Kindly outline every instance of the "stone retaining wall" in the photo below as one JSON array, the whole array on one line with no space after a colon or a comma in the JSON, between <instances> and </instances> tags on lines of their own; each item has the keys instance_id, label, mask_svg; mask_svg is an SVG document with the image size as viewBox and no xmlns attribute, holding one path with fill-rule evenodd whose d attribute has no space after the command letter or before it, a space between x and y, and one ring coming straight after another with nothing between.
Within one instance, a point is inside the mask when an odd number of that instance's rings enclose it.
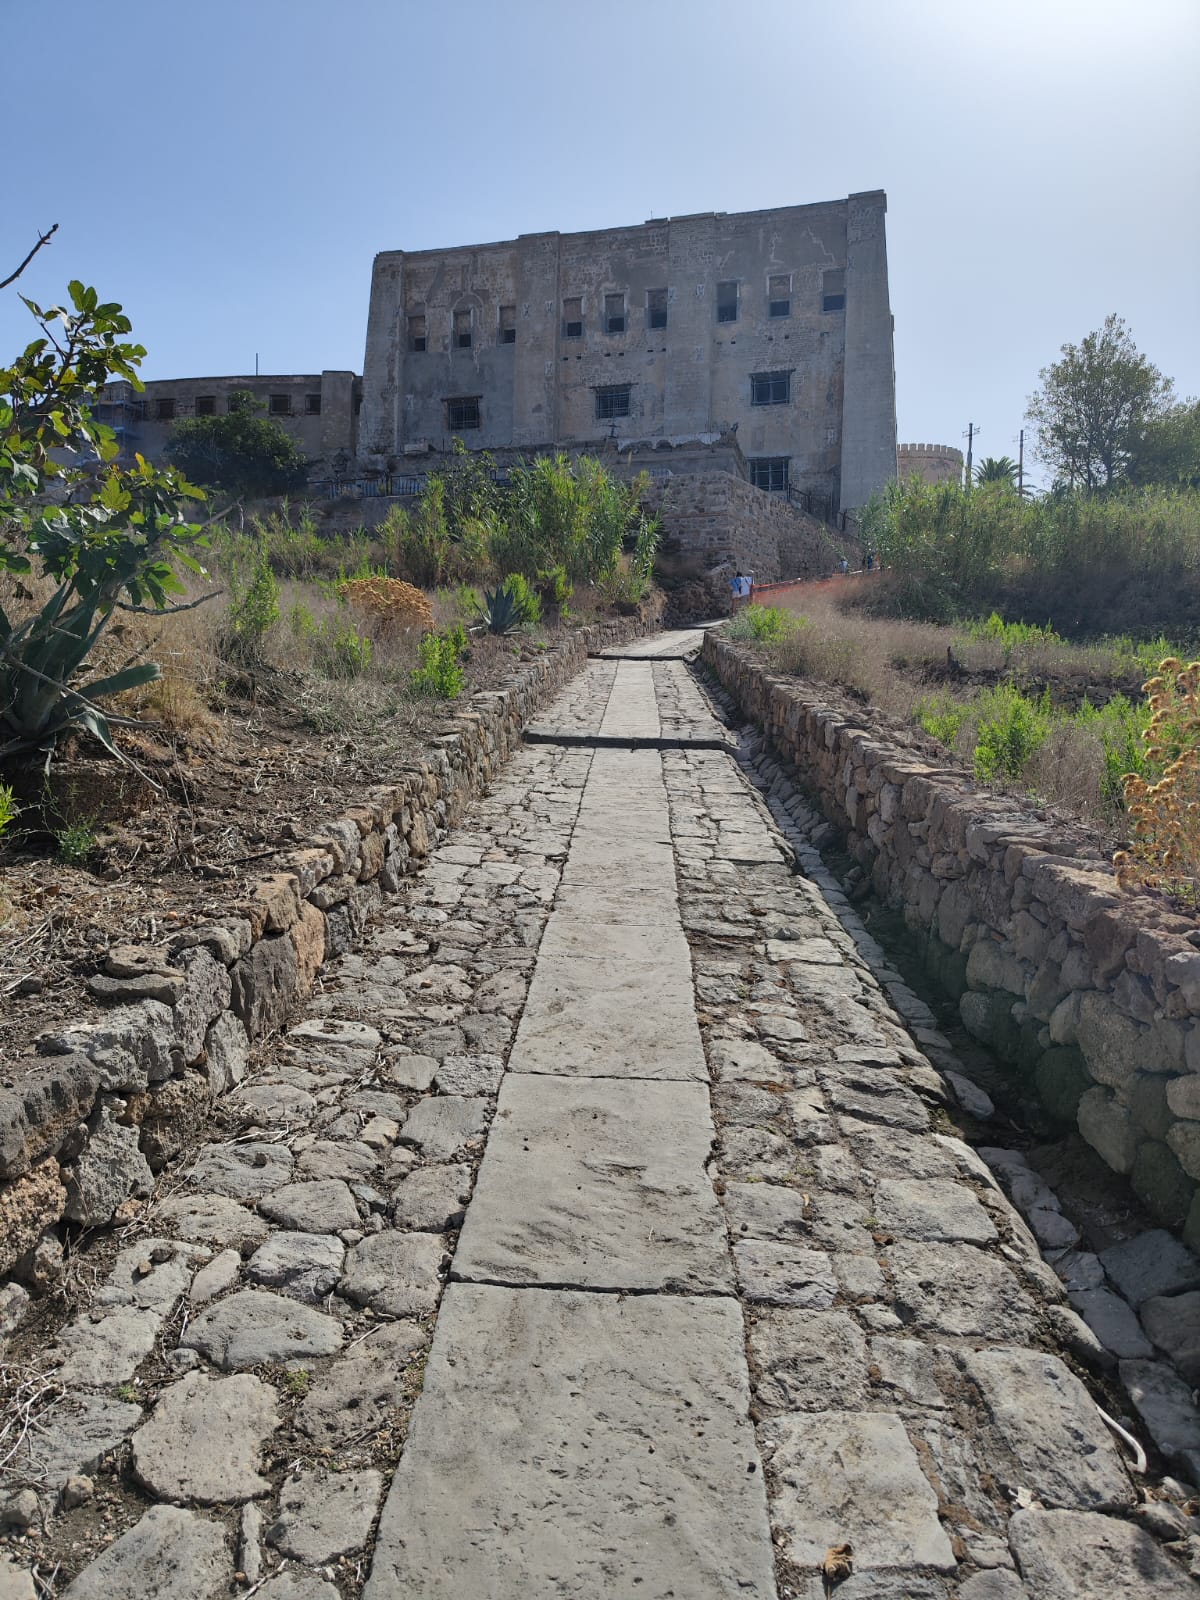
<instances>
[{"instance_id":1,"label":"stone retaining wall","mask_svg":"<svg viewBox=\"0 0 1200 1600\"><path fill-rule=\"evenodd\" d=\"M1160 1219L1200 1247L1200 940L1197 924L1148 894L1123 894L1091 835L1048 820L1018 799L981 790L959 770L939 768L863 718L822 704L815 686L773 676L746 651L708 632L701 657L810 792L886 903L900 908L924 951L929 972L958 999L964 1026L1025 1075L1052 1116L1075 1127L1113 1170L1129 1177L1137 1194Z\"/></svg>"},{"instance_id":2,"label":"stone retaining wall","mask_svg":"<svg viewBox=\"0 0 1200 1600\"><path fill-rule=\"evenodd\" d=\"M852 534L841 534L790 504L786 498L765 492L732 473L679 474L670 479L652 481L645 504L661 516L665 554L677 548L684 554L698 557L708 569L724 564L753 574L760 583L786 578L825 576L834 573L844 552L854 566L858 566L857 544Z\"/></svg>"},{"instance_id":3,"label":"stone retaining wall","mask_svg":"<svg viewBox=\"0 0 1200 1600\"><path fill-rule=\"evenodd\" d=\"M38 1058L18 1065L8 1088L0 1088L0 1273L13 1273L36 1286L55 1278L62 1250L53 1228L64 1217L85 1227L106 1224L131 1195L148 1192L155 1172L183 1147L216 1096L245 1076L252 1040L284 1025L294 1004L308 994L324 961L357 943L374 909L430 851L440 835L484 788L518 742L529 717L581 668L588 654L644 633L643 621L634 617L581 630L520 669L505 688L474 695L420 760L400 770L391 782L363 793L361 804L315 831L222 920L182 930L163 948L123 947L111 952L107 971L88 986L110 1009L40 1038Z\"/></svg>"}]
</instances>

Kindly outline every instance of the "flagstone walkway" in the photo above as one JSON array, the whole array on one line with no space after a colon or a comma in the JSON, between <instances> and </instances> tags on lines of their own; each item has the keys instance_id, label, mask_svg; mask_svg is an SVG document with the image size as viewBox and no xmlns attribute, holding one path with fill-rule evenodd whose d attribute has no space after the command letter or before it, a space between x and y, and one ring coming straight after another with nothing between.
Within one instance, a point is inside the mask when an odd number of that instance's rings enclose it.
<instances>
[{"instance_id":1,"label":"flagstone walkway","mask_svg":"<svg viewBox=\"0 0 1200 1600\"><path fill-rule=\"evenodd\" d=\"M698 636L672 633L591 663L536 724L531 742L393 906L366 949L333 963L308 1010L223 1105L200 1152L161 1183L147 1233L122 1249L94 1300L45 1358L65 1393L25 1438L15 1466L29 1521L0 1568L0 1599L214 1600L237 1592L281 1600L901 1600L1091 1600L1194 1595L1195 1585L1160 1541L1197 1531L1147 1519L1121 1452L1063 1343L1079 1337L1058 1281L981 1159L955 1134L944 1086L819 890L796 867L685 660Z\"/></svg>"}]
</instances>

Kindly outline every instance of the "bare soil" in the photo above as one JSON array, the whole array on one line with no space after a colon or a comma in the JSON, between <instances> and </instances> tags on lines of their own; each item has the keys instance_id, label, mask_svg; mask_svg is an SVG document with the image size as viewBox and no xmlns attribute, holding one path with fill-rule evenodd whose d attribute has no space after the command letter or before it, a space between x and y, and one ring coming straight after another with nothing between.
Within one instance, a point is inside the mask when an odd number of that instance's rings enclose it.
<instances>
[{"instance_id":1,"label":"bare soil","mask_svg":"<svg viewBox=\"0 0 1200 1600\"><path fill-rule=\"evenodd\" d=\"M296 672L239 673L225 679L221 701L209 717L183 733L153 722L118 730L117 739L141 773L93 745L71 742L56 755L47 785L40 768L2 774L27 806L0 846L0 1083L10 1087L39 1032L98 1010L85 985L117 943L163 943L180 928L226 914L270 868L269 861L360 800L363 788L382 783L421 752L472 693L495 687L554 641L549 633L545 643L485 636L472 641L462 700L417 699L394 685L362 682L340 692Z\"/></svg>"}]
</instances>

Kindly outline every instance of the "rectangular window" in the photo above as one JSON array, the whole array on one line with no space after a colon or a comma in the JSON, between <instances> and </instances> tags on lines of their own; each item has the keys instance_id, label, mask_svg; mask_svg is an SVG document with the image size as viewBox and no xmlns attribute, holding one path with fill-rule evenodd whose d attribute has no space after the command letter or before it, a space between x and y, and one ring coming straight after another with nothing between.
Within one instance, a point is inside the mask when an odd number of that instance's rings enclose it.
<instances>
[{"instance_id":1,"label":"rectangular window","mask_svg":"<svg viewBox=\"0 0 1200 1600\"><path fill-rule=\"evenodd\" d=\"M790 316L791 308L791 284L790 275L771 275L768 280L769 318L785 318Z\"/></svg>"},{"instance_id":2,"label":"rectangular window","mask_svg":"<svg viewBox=\"0 0 1200 1600\"><path fill-rule=\"evenodd\" d=\"M749 463L752 484L757 488L770 492L781 493L786 492L789 486L789 458L753 458Z\"/></svg>"},{"instance_id":3,"label":"rectangular window","mask_svg":"<svg viewBox=\"0 0 1200 1600\"><path fill-rule=\"evenodd\" d=\"M169 421L175 418L175 399L163 397L156 400L155 407L155 416L157 421Z\"/></svg>"},{"instance_id":4,"label":"rectangular window","mask_svg":"<svg viewBox=\"0 0 1200 1600\"><path fill-rule=\"evenodd\" d=\"M516 344L516 330L515 323L516 317L515 306L502 306L499 310L499 343L504 344Z\"/></svg>"},{"instance_id":5,"label":"rectangular window","mask_svg":"<svg viewBox=\"0 0 1200 1600\"><path fill-rule=\"evenodd\" d=\"M320 393L306 393L305 398L305 414L311 416L319 416L321 413L321 397Z\"/></svg>"},{"instance_id":6,"label":"rectangular window","mask_svg":"<svg viewBox=\"0 0 1200 1600\"><path fill-rule=\"evenodd\" d=\"M615 294L605 294L605 329L608 334L623 334L626 328L625 307L625 300L623 292Z\"/></svg>"},{"instance_id":7,"label":"rectangular window","mask_svg":"<svg viewBox=\"0 0 1200 1600\"><path fill-rule=\"evenodd\" d=\"M647 323L649 328L653 330L665 329L668 325L667 292L665 288L648 290L647 295Z\"/></svg>"},{"instance_id":8,"label":"rectangular window","mask_svg":"<svg viewBox=\"0 0 1200 1600\"><path fill-rule=\"evenodd\" d=\"M717 323L730 323L738 321L738 283L734 281L718 282L717 289Z\"/></svg>"},{"instance_id":9,"label":"rectangular window","mask_svg":"<svg viewBox=\"0 0 1200 1600\"><path fill-rule=\"evenodd\" d=\"M284 416L291 414L291 396L287 394L269 394L269 415Z\"/></svg>"},{"instance_id":10,"label":"rectangular window","mask_svg":"<svg viewBox=\"0 0 1200 1600\"><path fill-rule=\"evenodd\" d=\"M408 330L408 347L411 352L419 353L427 350L426 318L424 314L413 314L408 316L407 322Z\"/></svg>"},{"instance_id":11,"label":"rectangular window","mask_svg":"<svg viewBox=\"0 0 1200 1600\"><path fill-rule=\"evenodd\" d=\"M198 417L208 417L216 414L216 397L212 395L197 395L194 402L194 414Z\"/></svg>"},{"instance_id":12,"label":"rectangular window","mask_svg":"<svg viewBox=\"0 0 1200 1600\"><path fill-rule=\"evenodd\" d=\"M629 416L631 409L631 384L605 386L596 390L596 416L598 420L610 420Z\"/></svg>"},{"instance_id":13,"label":"rectangular window","mask_svg":"<svg viewBox=\"0 0 1200 1600\"><path fill-rule=\"evenodd\" d=\"M845 269L831 269L823 272L822 295L822 308L824 312L831 312L845 310Z\"/></svg>"},{"instance_id":14,"label":"rectangular window","mask_svg":"<svg viewBox=\"0 0 1200 1600\"><path fill-rule=\"evenodd\" d=\"M480 429L480 398L476 396L446 399L448 429L451 433Z\"/></svg>"},{"instance_id":15,"label":"rectangular window","mask_svg":"<svg viewBox=\"0 0 1200 1600\"><path fill-rule=\"evenodd\" d=\"M581 297L564 298L563 305L563 338L568 339L581 339L583 335L582 301Z\"/></svg>"},{"instance_id":16,"label":"rectangular window","mask_svg":"<svg viewBox=\"0 0 1200 1600\"><path fill-rule=\"evenodd\" d=\"M751 398L752 405L759 406L786 404L790 402L790 381L791 371L751 374L752 393Z\"/></svg>"},{"instance_id":17,"label":"rectangular window","mask_svg":"<svg viewBox=\"0 0 1200 1600\"><path fill-rule=\"evenodd\" d=\"M455 311L453 321L453 343L455 349L470 349L472 344L472 314L470 309Z\"/></svg>"}]
</instances>

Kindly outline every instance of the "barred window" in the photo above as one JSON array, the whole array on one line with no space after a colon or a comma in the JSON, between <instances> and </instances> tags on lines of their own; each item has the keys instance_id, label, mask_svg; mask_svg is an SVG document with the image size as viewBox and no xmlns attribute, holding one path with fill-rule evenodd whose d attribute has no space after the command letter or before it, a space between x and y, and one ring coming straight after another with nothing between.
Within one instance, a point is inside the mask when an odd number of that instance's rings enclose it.
<instances>
[{"instance_id":1,"label":"barred window","mask_svg":"<svg viewBox=\"0 0 1200 1600\"><path fill-rule=\"evenodd\" d=\"M625 307L625 298L623 292L605 295L605 329L608 334L619 334L624 333L626 328Z\"/></svg>"},{"instance_id":2,"label":"barred window","mask_svg":"<svg viewBox=\"0 0 1200 1600\"><path fill-rule=\"evenodd\" d=\"M568 339L578 339L583 337L583 330L582 297L577 297L564 298L563 305L563 338Z\"/></svg>"},{"instance_id":3,"label":"barred window","mask_svg":"<svg viewBox=\"0 0 1200 1600\"><path fill-rule=\"evenodd\" d=\"M791 371L751 374L751 404L757 406L785 404L790 402L790 387Z\"/></svg>"},{"instance_id":4,"label":"barred window","mask_svg":"<svg viewBox=\"0 0 1200 1600\"><path fill-rule=\"evenodd\" d=\"M212 395L197 395L194 402L194 415L198 417L208 417L216 414L216 397Z\"/></svg>"},{"instance_id":5,"label":"barred window","mask_svg":"<svg viewBox=\"0 0 1200 1600\"><path fill-rule=\"evenodd\" d=\"M290 394L282 393L269 394L268 406L270 415L277 416L283 416L290 415L292 410Z\"/></svg>"},{"instance_id":6,"label":"barred window","mask_svg":"<svg viewBox=\"0 0 1200 1600\"><path fill-rule=\"evenodd\" d=\"M604 386L596 390L596 416L598 420L610 420L629 416L631 409L631 384Z\"/></svg>"},{"instance_id":7,"label":"barred window","mask_svg":"<svg viewBox=\"0 0 1200 1600\"><path fill-rule=\"evenodd\" d=\"M408 318L408 347L411 352L417 353L424 352L427 348L427 341L426 318L424 314L411 314Z\"/></svg>"},{"instance_id":8,"label":"barred window","mask_svg":"<svg viewBox=\"0 0 1200 1600\"><path fill-rule=\"evenodd\" d=\"M502 305L499 309L499 343L504 344L516 344L516 307L511 305L507 306Z\"/></svg>"},{"instance_id":9,"label":"barred window","mask_svg":"<svg viewBox=\"0 0 1200 1600\"><path fill-rule=\"evenodd\" d=\"M448 430L453 433L470 430L480 429L480 396L450 398L446 400Z\"/></svg>"},{"instance_id":10,"label":"barred window","mask_svg":"<svg viewBox=\"0 0 1200 1600\"><path fill-rule=\"evenodd\" d=\"M305 396L305 414L311 416L319 416L321 413L321 397L320 393L307 393Z\"/></svg>"},{"instance_id":11,"label":"barred window","mask_svg":"<svg viewBox=\"0 0 1200 1600\"><path fill-rule=\"evenodd\" d=\"M469 349L472 345L472 314L470 309L456 310L453 317L454 349Z\"/></svg>"},{"instance_id":12,"label":"barred window","mask_svg":"<svg viewBox=\"0 0 1200 1600\"><path fill-rule=\"evenodd\" d=\"M155 416L157 421L167 421L174 420L176 403L174 397L165 397L156 399L155 406Z\"/></svg>"},{"instance_id":13,"label":"barred window","mask_svg":"<svg viewBox=\"0 0 1200 1600\"><path fill-rule=\"evenodd\" d=\"M749 463L752 484L757 488L770 492L786 492L789 486L789 471L790 457L772 458L752 458Z\"/></svg>"}]
</instances>

